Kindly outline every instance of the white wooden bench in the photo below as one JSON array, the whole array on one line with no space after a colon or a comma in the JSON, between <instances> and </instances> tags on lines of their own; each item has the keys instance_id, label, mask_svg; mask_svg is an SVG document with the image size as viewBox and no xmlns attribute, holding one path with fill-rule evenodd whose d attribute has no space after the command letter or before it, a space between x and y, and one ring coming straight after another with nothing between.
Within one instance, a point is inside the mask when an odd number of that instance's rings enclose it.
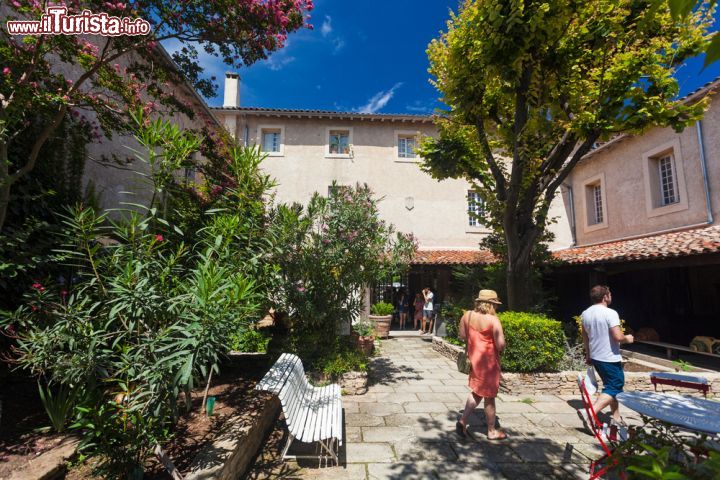
<instances>
[{"instance_id":1,"label":"white wooden bench","mask_svg":"<svg viewBox=\"0 0 720 480\"><path fill-rule=\"evenodd\" d=\"M288 440L282 452L283 460L287 458L317 458L320 463L330 461L339 466L339 448L342 443L342 403L340 385L334 384L323 387L314 387L307 380L301 360L294 354L283 354L258 384L255 389L271 392L279 396L289 431ZM288 451L294 440L306 443L318 442L317 455L287 455Z\"/></svg>"}]
</instances>

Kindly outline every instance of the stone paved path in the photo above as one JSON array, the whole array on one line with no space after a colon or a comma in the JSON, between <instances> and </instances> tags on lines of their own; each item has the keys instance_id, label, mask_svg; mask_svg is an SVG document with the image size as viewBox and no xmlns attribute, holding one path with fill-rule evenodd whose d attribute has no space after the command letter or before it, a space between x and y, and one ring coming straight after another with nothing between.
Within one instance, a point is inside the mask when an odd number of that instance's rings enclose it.
<instances>
[{"instance_id":1,"label":"stone paved path","mask_svg":"<svg viewBox=\"0 0 720 480\"><path fill-rule=\"evenodd\" d=\"M467 376L457 372L454 363L432 350L430 341L418 338L394 338L382 342L380 355L372 360L369 393L359 396L343 396L346 436L342 454L345 466L322 469L287 465L283 467L283 478L336 479L482 479L586 478L590 457L597 457L602 453L593 436L586 434L576 413L580 398L551 395L517 397L500 394L497 400L498 422L511 438L500 442L487 440L484 415L479 407L470 420L470 429L479 441L461 439L454 433L454 426L467 395ZM624 411L627 420L630 412Z\"/></svg>"}]
</instances>

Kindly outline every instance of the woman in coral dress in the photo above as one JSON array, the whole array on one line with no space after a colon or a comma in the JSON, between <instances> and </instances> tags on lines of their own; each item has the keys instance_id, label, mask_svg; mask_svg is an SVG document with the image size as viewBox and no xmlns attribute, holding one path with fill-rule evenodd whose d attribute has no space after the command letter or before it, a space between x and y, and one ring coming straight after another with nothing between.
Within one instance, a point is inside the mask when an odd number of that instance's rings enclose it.
<instances>
[{"instance_id":1,"label":"woman in coral dress","mask_svg":"<svg viewBox=\"0 0 720 480\"><path fill-rule=\"evenodd\" d=\"M508 437L505 433L495 428L495 400L499 387L501 370L500 365L500 357L506 345L501 323L496 315L495 306L501 304L494 290L481 290L476 301L476 306L474 310L466 312L460 321L459 336L467 341L467 353L471 368L469 375L469 385L471 391L467 398L463 415L456 425L456 431L461 436L471 436L467 430L467 419L483 398L485 414L488 427L488 438L492 440L502 439Z\"/></svg>"}]
</instances>

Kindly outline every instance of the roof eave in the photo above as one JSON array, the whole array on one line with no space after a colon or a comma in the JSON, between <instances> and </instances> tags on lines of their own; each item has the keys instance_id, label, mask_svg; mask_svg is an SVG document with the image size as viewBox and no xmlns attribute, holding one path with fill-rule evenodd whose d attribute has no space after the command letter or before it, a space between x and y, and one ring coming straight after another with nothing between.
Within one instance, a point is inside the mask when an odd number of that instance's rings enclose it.
<instances>
[{"instance_id":1,"label":"roof eave","mask_svg":"<svg viewBox=\"0 0 720 480\"><path fill-rule=\"evenodd\" d=\"M433 123L433 116L408 115L376 114L366 114L347 112L309 111L290 111L256 108L212 107L213 110L225 113L253 116L270 116L292 118L318 118L378 121L420 123Z\"/></svg>"}]
</instances>

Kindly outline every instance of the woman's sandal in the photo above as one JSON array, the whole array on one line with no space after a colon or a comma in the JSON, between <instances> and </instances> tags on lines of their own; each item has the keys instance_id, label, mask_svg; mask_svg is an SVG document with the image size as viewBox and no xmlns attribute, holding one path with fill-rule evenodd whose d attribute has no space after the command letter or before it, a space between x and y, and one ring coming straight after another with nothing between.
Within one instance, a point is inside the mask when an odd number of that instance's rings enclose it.
<instances>
[{"instance_id":1,"label":"woman's sandal","mask_svg":"<svg viewBox=\"0 0 720 480\"><path fill-rule=\"evenodd\" d=\"M509 437L505 432L502 431L498 432L499 436L492 438L491 439L488 435L488 440L491 441L498 441L507 439Z\"/></svg>"},{"instance_id":2,"label":"woman's sandal","mask_svg":"<svg viewBox=\"0 0 720 480\"><path fill-rule=\"evenodd\" d=\"M468 433L466 429L466 427L464 427L460 421L456 421L456 432L461 438L465 438L468 437Z\"/></svg>"}]
</instances>

